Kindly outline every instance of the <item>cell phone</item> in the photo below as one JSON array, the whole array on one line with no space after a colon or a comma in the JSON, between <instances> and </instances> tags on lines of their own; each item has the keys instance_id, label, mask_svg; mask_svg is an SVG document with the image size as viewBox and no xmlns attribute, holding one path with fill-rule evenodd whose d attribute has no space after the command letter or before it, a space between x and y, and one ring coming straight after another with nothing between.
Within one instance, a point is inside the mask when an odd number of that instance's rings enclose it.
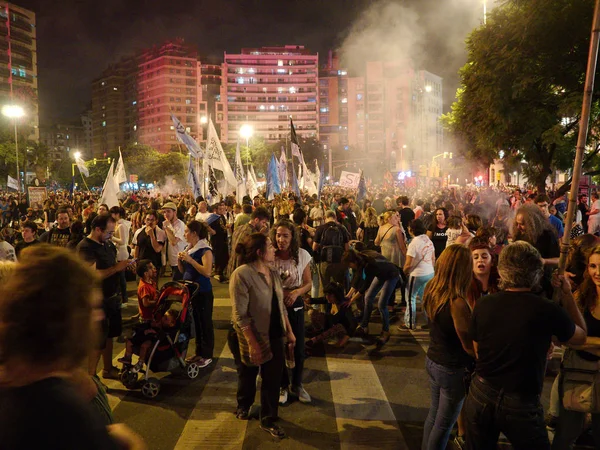
<instances>
[{"instance_id":1,"label":"cell phone","mask_svg":"<svg viewBox=\"0 0 600 450\"><path fill-rule=\"evenodd\" d=\"M137 262L137 258L134 258L129 261L129 265L131 265Z\"/></svg>"}]
</instances>

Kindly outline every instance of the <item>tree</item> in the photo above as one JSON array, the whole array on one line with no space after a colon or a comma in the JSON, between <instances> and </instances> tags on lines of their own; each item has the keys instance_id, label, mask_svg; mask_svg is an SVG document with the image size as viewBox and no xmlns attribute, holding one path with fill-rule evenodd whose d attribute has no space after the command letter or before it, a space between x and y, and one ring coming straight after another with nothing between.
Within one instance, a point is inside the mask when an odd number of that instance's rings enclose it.
<instances>
[{"instance_id":1,"label":"tree","mask_svg":"<svg viewBox=\"0 0 600 450\"><path fill-rule=\"evenodd\" d=\"M502 149L509 163L524 161L523 172L540 192L544 192L547 177L556 169L566 170L572 167L579 123L594 4L593 0L509 0L492 11L485 25L473 31L467 39L468 63L460 70L461 84L451 112L443 117L444 125L459 141L459 151L468 158L489 165ZM592 163L600 148L598 141L600 134L598 93L600 84L596 83L590 126L590 148L586 154L587 164Z\"/></svg>"}]
</instances>

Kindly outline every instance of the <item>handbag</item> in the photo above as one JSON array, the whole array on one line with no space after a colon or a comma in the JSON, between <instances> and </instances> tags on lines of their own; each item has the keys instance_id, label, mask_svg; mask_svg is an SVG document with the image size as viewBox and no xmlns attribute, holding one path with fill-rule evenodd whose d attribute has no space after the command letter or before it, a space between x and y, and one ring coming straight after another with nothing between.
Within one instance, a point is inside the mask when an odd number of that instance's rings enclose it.
<instances>
[{"instance_id":1,"label":"handbag","mask_svg":"<svg viewBox=\"0 0 600 450\"><path fill-rule=\"evenodd\" d=\"M260 351L260 361L257 363L252 362L250 358L249 344L242 330L238 325L234 324L234 329L236 333L238 341L240 354L240 358L243 364L250 367L256 367L271 360L273 357L268 337L264 338L260 333L259 334L252 323L250 326L259 345Z\"/></svg>"},{"instance_id":2,"label":"handbag","mask_svg":"<svg viewBox=\"0 0 600 450\"><path fill-rule=\"evenodd\" d=\"M582 358L576 350L571 349L567 349L563 357L561 364L559 385L563 406L566 410L587 413L596 413L600 412L600 389L598 389L600 382L600 361L589 361Z\"/></svg>"}]
</instances>

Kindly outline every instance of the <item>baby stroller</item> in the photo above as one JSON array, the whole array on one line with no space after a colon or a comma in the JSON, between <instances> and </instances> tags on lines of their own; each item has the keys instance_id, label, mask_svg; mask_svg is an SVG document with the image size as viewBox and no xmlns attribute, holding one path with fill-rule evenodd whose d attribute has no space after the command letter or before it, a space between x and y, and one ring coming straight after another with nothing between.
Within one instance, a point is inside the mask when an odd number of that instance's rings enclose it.
<instances>
[{"instance_id":1,"label":"baby stroller","mask_svg":"<svg viewBox=\"0 0 600 450\"><path fill-rule=\"evenodd\" d=\"M156 373L161 372L171 372L179 368L183 369L190 379L197 378L201 370L196 363L186 363L185 359L191 335L191 299L197 291L199 286L195 283L187 281L180 282L168 282L159 290L159 297L153 312L153 320L158 323L170 309L178 309L178 315L175 326L169 329L160 329L156 335L156 340L153 344L146 362L146 368L141 380L141 393L148 398L155 398L160 390L160 380L150 376L150 372ZM120 376L120 380L127 389L135 389L138 385L139 372L130 364L125 364ZM139 356L140 347L134 345L133 352Z\"/></svg>"}]
</instances>

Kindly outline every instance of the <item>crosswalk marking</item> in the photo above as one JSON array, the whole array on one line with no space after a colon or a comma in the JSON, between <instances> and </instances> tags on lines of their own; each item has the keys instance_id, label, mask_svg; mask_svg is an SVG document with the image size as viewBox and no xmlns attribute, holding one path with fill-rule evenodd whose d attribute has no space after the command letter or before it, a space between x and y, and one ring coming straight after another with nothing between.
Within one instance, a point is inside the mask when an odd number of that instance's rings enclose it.
<instances>
[{"instance_id":1,"label":"crosswalk marking","mask_svg":"<svg viewBox=\"0 0 600 450\"><path fill-rule=\"evenodd\" d=\"M236 406L237 372L224 364L233 362L233 357L226 343L219 356L217 365L212 372L200 398L186 423L175 448L177 450L208 449L233 450L242 449L248 422L237 419L233 413Z\"/></svg>"},{"instance_id":2,"label":"crosswalk marking","mask_svg":"<svg viewBox=\"0 0 600 450\"><path fill-rule=\"evenodd\" d=\"M332 377L330 383L335 405L336 420L340 441L340 450L371 449L376 441L378 449L406 449L407 446L374 367L371 361L339 359L328 356L326 360L329 373L344 373L348 375L344 377Z\"/></svg>"}]
</instances>

